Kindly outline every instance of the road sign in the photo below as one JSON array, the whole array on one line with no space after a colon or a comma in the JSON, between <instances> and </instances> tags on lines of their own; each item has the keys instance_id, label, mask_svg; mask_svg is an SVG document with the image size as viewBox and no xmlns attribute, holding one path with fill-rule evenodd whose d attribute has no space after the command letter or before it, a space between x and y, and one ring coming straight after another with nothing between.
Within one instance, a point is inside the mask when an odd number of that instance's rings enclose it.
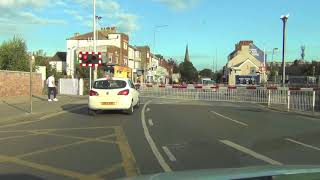
<instances>
[{"instance_id":1,"label":"road sign","mask_svg":"<svg viewBox=\"0 0 320 180\"><path fill-rule=\"evenodd\" d=\"M80 66L85 67L91 67L98 66L102 66L102 56L101 52L79 52L79 57L78 55Z\"/></svg>"}]
</instances>

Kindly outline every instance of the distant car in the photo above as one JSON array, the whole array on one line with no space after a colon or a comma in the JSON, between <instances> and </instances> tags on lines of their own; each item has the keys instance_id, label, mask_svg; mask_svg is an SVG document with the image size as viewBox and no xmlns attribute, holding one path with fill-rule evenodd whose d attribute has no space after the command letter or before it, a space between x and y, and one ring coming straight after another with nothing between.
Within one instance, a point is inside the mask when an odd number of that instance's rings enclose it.
<instances>
[{"instance_id":1,"label":"distant car","mask_svg":"<svg viewBox=\"0 0 320 180\"><path fill-rule=\"evenodd\" d=\"M96 114L96 111L101 110L124 110L128 114L132 114L135 107L139 107L140 103L139 94L131 80L127 78L102 78L96 80L93 84L93 88L90 90L89 95L88 109L88 113L92 115Z\"/></svg>"}]
</instances>

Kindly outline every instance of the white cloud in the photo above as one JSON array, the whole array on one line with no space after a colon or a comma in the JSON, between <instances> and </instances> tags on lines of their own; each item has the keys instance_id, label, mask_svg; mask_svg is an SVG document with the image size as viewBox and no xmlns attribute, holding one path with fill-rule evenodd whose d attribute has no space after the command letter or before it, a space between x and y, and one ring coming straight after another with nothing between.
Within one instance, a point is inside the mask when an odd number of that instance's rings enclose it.
<instances>
[{"instance_id":1,"label":"white cloud","mask_svg":"<svg viewBox=\"0 0 320 180\"><path fill-rule=\"evenodd\" d=\"M20 12L16 14L18 18L16 19L19 21L21 16L21 19L25 20L19 23L30 24L66 24L66 22L62 20L50 19L42 18L35 15L29 12Z\"/></svg>"},{"instance_id":2,"label":"white cloud","mask_svg":"<svg viewBox=\"0 0 320 180\"><path fill-rule=\"evenodd\" d=\"M65 9L64 11L65 13L70 15L74 17L76 19L80 21L83 21L84 19L84 17L78 13L80 12L78 11L77 11L69 9Z\"/></svg>"},{"instance_id":3,"label":"white cloud","mask_svg":"<svg viewBox=\"0 0 320 180\"><path fill-rule=\"evenodd\" d=\"M106 22L112 22L114 26L115 26L122 32L129 33L131 32L139 29L139 26L137 22L139 18L137 15L126 12L124 12L120 5L117 1L113 0L96 0L97 15L102 17L101 23L102 22L106 19ZM92 18L91 16L87 17L78 17L79 15L79 11L81 12L81 10L78 10L78 12L73 10L64 10L65 13L73 16L77 19L81 21L83 25L89 28L92 28ZM88 3L88 1L86 0L75 0L76 3L84 8L92 8L92 3ZM109 26L112 26L112 23L108 23ZM100 12L104 12L100 14L99 15Z\"/></svg>"},{"instance_id":4,"label":"white cloud","mask_svg":"<svg viewBox=\"0 0 320 180\"><path fill-rule=\"evenodd\" d=\"M66 7L67 5L67 3L63 1L57 1L56 0L55 5L62 6Z\"/></svg>"},{"instance_id":5,"label":"white cloud","mask_svg":"<svg viewBox=\"0 0 320 180\"><path fill-rule=\"evenodd\" d=\"M166 5L173 9L178 10L182 10L187 9L194 6L199 3L200 0L153 0L153 1L165 4Z\"/></svg>"},{"instance_id":6,"label":"white cloud","mask_svg":"<svg viewBox=\"0 0 320 180\"><path fill-rule=\"evenodd\" d=\"M50 2L47 0L1 0L0 3L0 8L11 9L9 8L13 8L30 7L35 8L44 6L48 4Z\"/></svg>"}]
</instances>

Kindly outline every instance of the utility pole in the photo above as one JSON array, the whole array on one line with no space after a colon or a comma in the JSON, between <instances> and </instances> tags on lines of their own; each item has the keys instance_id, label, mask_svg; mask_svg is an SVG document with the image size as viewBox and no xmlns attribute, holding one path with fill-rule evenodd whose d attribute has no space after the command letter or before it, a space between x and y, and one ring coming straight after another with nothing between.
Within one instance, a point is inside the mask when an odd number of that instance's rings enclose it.
<instances>
[{"instance_id":1,"label":"utility pole","mask_svg":"<svg viewBox=\"0 0 320 180\"><path fill-rule=\"evenodd\" d=\"M216 54L215 57L216 55L215 61L216 59L216 65L215 63L216 67L215 71L217 72L218 71L217 67L218 61L218 52L217 51L218 51L216 47Z\"/></svg>"},{"instance_id":2,"label":"utility pole","mask_svg":"<svg viewBox=\"0 0 320 180\"><path fill-rule=\"evenodd\" d=\"M93 38L94 53L97 53L97 49L96 34L96 0L93 0L93 34L94 38L93 36L94 40ZM92 79L96 80L97 78L97 66L95 66L94 73L94 78ZM90 90L92 86L91 85L92 85L91 80L91 72L92 67L90 67L90 88Z\"/></svg>"},{"instance_id":3,"label":"utility pole","mask_svg":"<svg viewBox=\"0 0 320 180\"><path fill-rule=\"evenodd\" d=\"M283 15L279 18L283 21L283 40L282 55L282 66L283 70L282 75L282 85L284 88L285 84L285 56L286 40L286 25L289 15L289 14L287 15Z\"/></svg>"},{"instance_id":4,"label":"utility pole","mask_svg":"<svg viewBox=\"0 0 320 180\"><path fill-rule=\"evenodd\" d=\"M29 63L30 71L30 92L29 90L30 100L29 98L30 102L30 114L31 114L33 110L32 97L32 73L33 69L32 71L33 67L32 69L34 59L36 58L32 55Z\"/></svg>"}]
</instances>

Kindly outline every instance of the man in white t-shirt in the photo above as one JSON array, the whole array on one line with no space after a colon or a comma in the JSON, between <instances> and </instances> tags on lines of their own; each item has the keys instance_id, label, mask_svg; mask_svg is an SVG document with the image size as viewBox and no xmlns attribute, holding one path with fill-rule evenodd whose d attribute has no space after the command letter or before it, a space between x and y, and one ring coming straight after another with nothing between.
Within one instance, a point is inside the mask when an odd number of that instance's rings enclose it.
<instances>
[{"instance_id":1,"label":"man in white t-shirt","mask_svg":"<svg viewBox=\"0 0 320 180\"><path fill-rule=\"evenodd\" d=\"M58 101L58 99L56 97L56 92L55 79L53 75L49 76L47 80L48 92L48 101L51 102L52 100L50 97L52 90L53 92L54 97L53 101Z\"/></svg>"}]
</instances>

